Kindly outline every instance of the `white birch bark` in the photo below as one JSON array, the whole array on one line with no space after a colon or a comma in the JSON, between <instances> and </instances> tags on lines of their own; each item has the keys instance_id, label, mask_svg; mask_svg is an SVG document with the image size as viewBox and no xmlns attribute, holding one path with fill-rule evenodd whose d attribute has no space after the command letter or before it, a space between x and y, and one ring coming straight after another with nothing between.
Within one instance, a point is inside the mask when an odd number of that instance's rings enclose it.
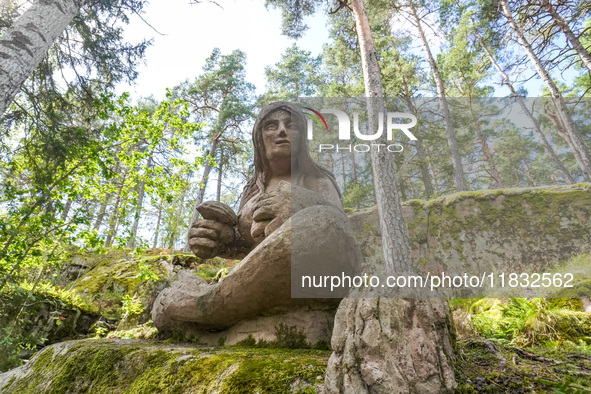
<instances>
[{"instance_id":1,"label":"white birch bark","mask_svg":"<svg viewBox=\"0 0 591 394\"><path fill-rule=\"evenodd\" d=\"M38 0L0 37L0 115L4 113L20 89L22 85L42 60L51 46L61 34L77 13L86 0Z\"/></svg>"}]
</instances>

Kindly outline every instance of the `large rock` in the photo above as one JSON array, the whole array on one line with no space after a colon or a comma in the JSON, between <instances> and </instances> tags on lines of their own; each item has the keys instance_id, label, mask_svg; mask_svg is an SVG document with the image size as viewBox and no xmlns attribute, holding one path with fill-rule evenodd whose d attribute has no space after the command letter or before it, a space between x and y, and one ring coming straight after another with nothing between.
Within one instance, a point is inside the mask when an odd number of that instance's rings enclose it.
<instances>
[{"instance_id":1,"label":"large rock","mask_svg":"<svg viewBox=\"0 0 591 394\"><path fill-rule=\"evenodd\" d=\"M464 192L448 195L429 201L413 200L403 203L403 213L408 227L411 244L411 257L425 270L435 272L464 272L472 270L479 272L495 270L499 272L521 272L525 269L533 270L546 268L551 264L563 261L573 255L590 250L591 240L591 183L582 183L577 185L554 187L526 188ZM384 265L377 208L371 208L348 215L363 253L363 269L369 273L379 272Z\"/></svg>"},{"instance_id":2,"label":"large rock","mask_svg":"<svg viewBox=\"0 0 591 394\"><path fill-rule=\"evenodd\" d=\"M0 375L0 392L17 394L70 393L74 394L89 393L103 394L108 393L130 394L145 393L250 393L261 392L272 393L311 392L320 380L316 378L323 376L328 356L328 351L307 350L236 348L232 349L207 348L186 344L174 344L143 340L107 340L103 339L62 342L44 349L25 365Z\"/></svg>"}]
</instances>

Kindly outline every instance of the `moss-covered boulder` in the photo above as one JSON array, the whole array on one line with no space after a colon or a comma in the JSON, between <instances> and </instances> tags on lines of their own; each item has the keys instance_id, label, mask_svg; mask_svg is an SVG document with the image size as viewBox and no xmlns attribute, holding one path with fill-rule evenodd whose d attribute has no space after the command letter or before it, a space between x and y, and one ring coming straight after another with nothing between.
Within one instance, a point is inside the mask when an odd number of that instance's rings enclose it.
<instances>
[{"instance_id":1,"label":"moss-covered boulder","mask_svg":"<svg viewBox=\"0 0 591 394\"><path fill-rule=\"evenodd\" d=\"M249 348L215 348L142 340L101 339L63 342L46 348L24 366L0 375L0 393L57 393L200 393L316 393L316 385L321 384L329 355L329 351Z\"/></svg>"},{"instance_id":2,"label":"moss-covered boulder","mask_svg":"<svg viewBox=\"0 0 591 394\"><path fill-rule=\"evenodd\" d=\"M149 320L151 310L155 297L167 284L168 271L172 271L169 254L162 254L135 256L119 251L111 251L103 255L81 254L74 257L72 265L82 267L75 278L68 287L74 292L80 295L82 299L94 306L98 314L108 320L118 322L124 319L123 325L128 326L144 323ZM66 269L72 270L71 266Z\"/></svg>"},{"instance_id":3,"label":"moss-covered boulder","mask_svg":"<svg viewBox=\"0 0 591 394\"><path fill-rule=\"evenodd\" d=\"M569 186L476 191L456 193L428 201L413 200L403 203L403 213L408 226L413 259L426 269L435 272L482 272L495 270L499 272L517 272L547 269L548 265L565 260L574 254L589 250L591 243L591 183L583 183ZM364 256L364 268L368 273L378 272L383 263L378 212L375 207L349 215Z\"/></svg>"}]
</instances>

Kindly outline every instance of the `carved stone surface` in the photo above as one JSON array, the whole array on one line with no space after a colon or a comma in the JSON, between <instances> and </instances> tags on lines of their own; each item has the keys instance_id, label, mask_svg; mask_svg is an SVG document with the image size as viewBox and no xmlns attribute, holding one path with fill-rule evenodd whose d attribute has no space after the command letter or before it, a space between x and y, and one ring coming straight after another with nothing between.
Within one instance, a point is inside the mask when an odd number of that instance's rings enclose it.
<instances>
[{"instance_id":1,"label":"carved stone surface","mask_svg":"<svg viewBox=\"0 0 591 394\"><path fill-rule=\"evenodd\" d=\"M335 320L334 334L331 343L333 351L328 363L325 384L325 393L452 393L455 388L454 372L449 360L453 360L453 345L450 341L449 333L453 325L448 305L441 299L409 299L391 298L387 297L376 298L345 298L339 307Z\"/></svg>"},{"instance_id":2,"label":"carved stone surface","mask_svg":"<svg viewBox=\"0 0 591 394\"><path fill-rule=\"evenodd\" d=\"M264 108L255 123L253 134L255 153L255 178L245 186L238 216L228 207L218 202L208 202L197 207L203 218L189 231L189 243L195 254L201 257L221 256L231 258L245 257L223 280L211 285L188 271L182 271L171 285L158 295L152 313L154 324L162 333L178 333L205 343L223 342L233 344L251 335L256 339L273 340L278 326L294 327L305 335L309 343L330 340L334 314L339 301L347 292L312 298L315 294L300 294L298 298L292 298L292 262L298 262L296 271L309 274L330 272L331 268L349 274L359 272L360 254L355 237L348 223L334 178L328 171L315 164L309 156L305 131L305 117L297 107L284 103L274 103Z\"/></svg>"}]
</instances>

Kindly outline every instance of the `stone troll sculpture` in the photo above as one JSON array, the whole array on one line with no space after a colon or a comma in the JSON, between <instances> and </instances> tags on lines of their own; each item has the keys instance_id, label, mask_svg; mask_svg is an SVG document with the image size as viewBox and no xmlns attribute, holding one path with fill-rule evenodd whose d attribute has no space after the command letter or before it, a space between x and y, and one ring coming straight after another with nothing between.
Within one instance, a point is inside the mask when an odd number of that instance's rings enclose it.
<instances>
[{"instance_id":1,"label":"stone troll sculpture","mask_svg":"<svg viewBox=\"0 0 591 394\"><path fill-rule=\"evenodd\" d=\"M329 341L337 303L349 292L346 288L330 293L326 288L318 289L304 288L301 284L301 275L353 275L359 272L360 254L353 232L349 227L335 179L331 173L314 162L310 156L306 135L306 118L300 108L292 104L277 101L264 107L255 121L253 133L255 175L245 186L237 216L228 206L218 202L206 202L197 208L202 217L189 231L189 245L196 256L203 258L221 257L241 260L223 280L211 285L190 271L181 271L176 280L157 297L152 313L154 324L164 334L177 334L203 342L233 344L252 335L255 339L274 340L279 327L293 327L305 335L308 342Z\"/></svg>"}]
</instances>

